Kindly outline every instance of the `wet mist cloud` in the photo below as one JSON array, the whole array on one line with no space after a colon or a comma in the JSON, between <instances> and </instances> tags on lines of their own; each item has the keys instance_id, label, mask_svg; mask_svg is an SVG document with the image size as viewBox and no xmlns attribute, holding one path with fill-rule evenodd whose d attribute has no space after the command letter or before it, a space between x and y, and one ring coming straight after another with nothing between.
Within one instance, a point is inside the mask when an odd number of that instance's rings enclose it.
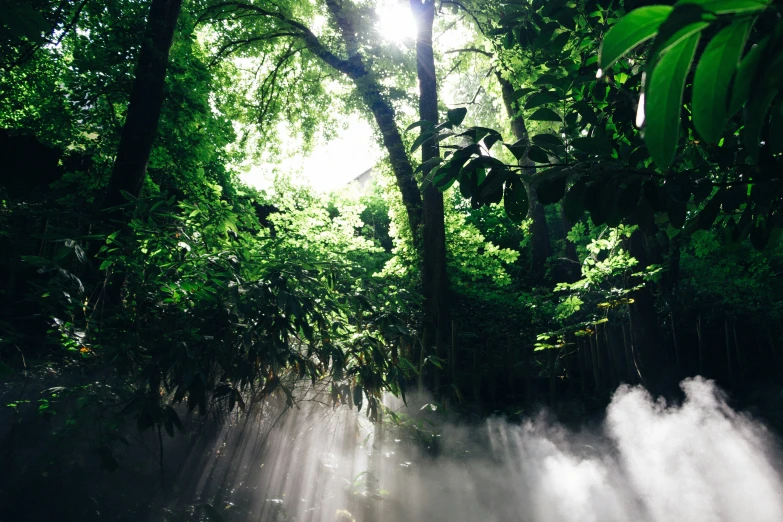
<instances>
[{"instance_id":1,"label":"wet mist cloud","mask_svg":"<svg viewBox=\"0 0 783 522\"><path fill-rule=\"evenodd\" d=\"M270 432L270 422L258 423L245 435L224 438L222 463L203 466L200 488L204 499L216 498L206 485L220 468L238 467L224 484L231 492L219 498L227 520L368 521L511 521L658 522L783 521L783 483L778 467L778 444L761 423L732 410L712 383L698 378L682 382L686 399L675 407L654 400L640 387L622 387L615 393L601 427L572 431L542 417L518 425L495 417L479 425L436 425L438 452L426 451L426 445L412 443L411 430L402 431L389 425L373 426L346 408L331 409L316 402L287 414ZM429 434L418 432L425 441ZM413 416L418 408L406 412Z\"/></svg>"}]
</instances>

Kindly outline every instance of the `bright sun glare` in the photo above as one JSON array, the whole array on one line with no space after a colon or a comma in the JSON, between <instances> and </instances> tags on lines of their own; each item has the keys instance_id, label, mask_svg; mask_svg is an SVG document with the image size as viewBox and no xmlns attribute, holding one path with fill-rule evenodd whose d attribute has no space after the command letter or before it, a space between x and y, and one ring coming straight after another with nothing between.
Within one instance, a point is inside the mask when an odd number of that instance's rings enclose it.
<instances>
[{"instance_id":1,"label":"bright sun glare","mask_svg":"<svg viewBox=\"0 0 783 522\"><path fill-rule=\"evenodd\" d=\"M416 35L416 23L412 13L408 2L404 0L380 0L376 9L379 18L378 27L381 36L386 40L393 43L399 44L405 41L414 39Z\"/></svg>"}]
</instances>

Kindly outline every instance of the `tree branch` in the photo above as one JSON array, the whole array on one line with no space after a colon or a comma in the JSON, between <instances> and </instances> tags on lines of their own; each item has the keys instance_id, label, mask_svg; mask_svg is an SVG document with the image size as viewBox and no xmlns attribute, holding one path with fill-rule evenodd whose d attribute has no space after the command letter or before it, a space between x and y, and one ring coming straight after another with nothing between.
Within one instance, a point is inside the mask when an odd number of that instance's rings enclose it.
<instances>
[{"instance_id":1,"label":"tree branch","mask_svg":"<svg viewBox=\"0 0 783 522\"><path fill-rule=\"evenodd\" d=\"M280 12L272 11L257 5L240 2L224 2L208 7L198 18L198 23L204 22L218 15L226 8L230 8L232 13L254 13L260 16L274 19L295 30L306 46L308 50L327 64L337 70L351 77L362 74L363 70L357 69L356 65L348 60L341 59L324 46L315 34L306 26L302 23L289 18Z\"/></svg>"},{"instance_id":2,"label":"tree branch","mask_svg":"<svg viewBox=\"0 0 783 522\"><path fill-rule=\"evenodd\" d=\"M327 7L334 18L344 40L349 59L359 57L359 48L356 29L349 17L345 15L341 4L334 0L326 0Z\"/></svg>"},{"instance_id":3,"label":"tree branch","mask_svg":"<svg viewBox=\"0 0 783 522\"><path fill-rule=\"evenodd\" d=\"M486 33L482 25L472 11L471 11L460 2L455 0L441 0L441 6L444 4L449 4L454 5L460 8L464 11L473 19L482 35L486 36Z\"/></svg>"},{"instance_id":4,"label":"tree branch","mask_svg":"<svg viewBox=\"0 0 783 522\"><path fill-rule=\"evenodd\" d=\"M469 52L481 54L491 59L494 55L493 53L476 48L472 47L467 48L463 48L445 51L444 55L445 54L460 53L465 53Z\"/></svg>"},{"instance_id":5,"label":"tree branch","mask_svg":"<svg viewBox=\"0 0 783 522\"><path fill-rule=\"evenodd\" d=\"M220 59L244 47L256 42L289 36L292 37L296 37L301 36L297 33L289 32L278 32L249 38L241 40L235 40L227 42L220 48L211 61L209 65L210 67L215 66Z\"/></svg>"}]
</instances>

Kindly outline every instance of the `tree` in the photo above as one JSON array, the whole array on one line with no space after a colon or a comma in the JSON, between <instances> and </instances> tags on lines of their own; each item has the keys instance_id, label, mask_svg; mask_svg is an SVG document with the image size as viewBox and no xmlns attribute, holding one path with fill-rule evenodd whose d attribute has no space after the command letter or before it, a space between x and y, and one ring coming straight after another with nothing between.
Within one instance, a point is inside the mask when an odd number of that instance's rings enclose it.
<instances>
[{"instance_id":1,"label":"tree","mask_svg":"<svg viewBox=\"0 0 783 522\"><path fill-rule=\"evenodd\" d=\"M530 231L531 239L531 271L536 279L542 280L545 273L546 263L553 252L544 207L539 203L535 184L525 183L529 204L528 217L531 221ZM502 72L496 70L496 76L501 86L503 102L508 116L511 121L511 128L516 140L515 145L524 151L518 164L524 169L525 174L532 175L535 171L535 162L530 160L528 152L531 144L524 117L519 109L515 108L514 95L515 90L511 82L503 76Z\"/></svg>"},{"instance_id":2,"label":"tree","mask_svg":"<svg viewBox=\"0 0 783 522\"><path fill-rule=\"evenodd\" d=\"M447 334L450 330L448 299L448 282L446 264L446 238L443 197L440 191L430 183L422 189L423 195L424 226L423 233L423 268L422 273L425 316L424 328L427 335L425 342L429 345L435 345L437 356L443 358L443 345ZM438 121L438 106L437 85L432 35L435 15L435 0L411 0L410 5L417 20L416 54L417 74L419 81L419 119L434 124ZM440 158L439 145L433 140L426 140L421 147L421 165L431 164ZM435 389L440 392L440 372L435 372Z\"/></svg>"},{"instance_id":3,"label":"tree","mask_svg":"<svg viewBox=\"0 0 783 522\"><path fill-rule=\"evenodd\" d=\"M123 191L137 198L141 193L164 98L164 86L170 50L183 0L153 0L150 6L144 38L140 50L133 86L116 158L103 203L103 208L110 208L126 202Z\"/></svg>"},{"instance_id":4,"label":"tree","mask_svg":"<svg viewBox=\"0 0 783 522\"><path fill-rule=\"evenodd\" d=\"M371 113L381 133L405 208L416 249L420 252L423 269L422 280L427 335L438 346L449 329L443 203L441 193L432 187L419 188L395 118L395 112L378 78L362 50L365 29L356 23L360 18L360 8L348 2L329 0L325 4L339 36L341 50L346 58L331 50L304 24L281 10L275 10L255 4L232 2L220 3L210 7L202 19L244 18L256 16L269 24L257 38L272 38L291 37L300 40L305 48L331 68L350 79L365 106ZM420 18L417 42L417 69L421 86L420 107L421 119L434 123L438 118L437 90L432 42L432 24L434 17L434 3L429 1L422 3L412 2L411 6ZM423 163L438 159L438 144L429 143L423 150Z\"/></svg>"}]
</instances>

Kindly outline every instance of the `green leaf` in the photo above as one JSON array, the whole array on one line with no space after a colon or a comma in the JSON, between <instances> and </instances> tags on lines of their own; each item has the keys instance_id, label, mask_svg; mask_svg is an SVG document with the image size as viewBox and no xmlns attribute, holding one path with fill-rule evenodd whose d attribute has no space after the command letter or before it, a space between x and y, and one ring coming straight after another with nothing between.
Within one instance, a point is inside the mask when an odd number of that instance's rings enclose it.
<instances>
[{"instance_id":1,"label":"green leaf","mask_svg":"<svg viewBox=\"0 0 783 522\"><path fill-rule=\"evenodd\" d=\"M561 122L561 118L556 112L551 109L545 108L540 108L531 115L528 119L532 121L544 121Z\"/></svg>"},{"instance_id":2,"label":"green leaf","mask_svg":"<svg viewBox=\"0 0 783 522\"><path fill-rule=\"evenodd\" d=\"M686 79L701 33L695 33L678 43L662 56L650 74L650 79L646 92L645 112L646 116L645 141L652 158L662 170L668 169L674 158L680 130L680 114L683 103L683 93Z\"/></svg>"},{"instance_id":3,"label":"green leaf","mask_svg":"<svg viewBox=\"0 0 783 522\"><path fill-rule=\"evenodd\" d=\"M416 151L422 144L429 140L433 138L434 134L432 131L422 130L421 134L420 134L412 144L410 152L412 153Z\"/></svg>"},{"instance_id":4,"label":"green leaf","mask_svg":"<svg viewBox=\"0 0 783 522\"><path fill-rule=\"evenodd\" d=\"M556 203L562 199L565 191L566 181L566 176L561 174L541 180L537 186L537 196L540 203L544 205L548 205Z\"/></svg>"},{"instance_id":5,"label":"green leaf","mask_svg":"<svg viewBox=\"0 0 783 522\"><path fill-rule=\"evenodd\" d=\"M363 399L362 391L363 391L362 386L357 384L353 390L353 402L357 409L357 410L361 410Z\"/></svg>"},{"instance_id":6,"label":"green leaf","mask_svg":"<svg viewBox=\"0 0 783 522\"><path fill-rule=\"evenodd\" d=\"M185 431L184 425L183 424L177 413L171 406L167 406L165 411L166 413L167 421L177 428L181 433Z\"/></svg>"},{"instance_id":7,"label":"green leaf","mask_svg":"<svg viewBox=\"0 0 783 522\"><path fill-rule=\"evenodd\" d=\"M766 0L682 0L674 5L676 6L687 4L693 4L698 5L705 10L718 15L729 14L735 14L752 12L762 10L770 3Z\"/></svg>"},{"instance_id":8,"label":"green leaf","mask_svg":"<svg viewBox=\"0 0 783 522\"><path fill-rule=\"evenodd\" d=\"M721 191L709 200L699 214L697 220L697 227L703 230L707 230L711 228L719 212L723 193Z\"/></svg>"},{"instance_id":9,"label":"green leaf","mask_svg":"<svg viewBox=\"0 0 783 522\"><path fill-rule=\"evenodd\" d=\"M524 108L528 110L538 107L545 104L551 103L558 104L560 101L560 99L547 91L543 91L531 95L525 104Z\"/></svg>"},{"instance_id":10,"label":"green leaf","mask_svg":"<svg viewBox=\"0 0 783 522\"><path fill-rule=\"evenodd\" d=\"M514 156L518 161L522 159L526 152L529 147L529 143L525 140L519 140L512 144L503 143L506 147Z\"/></svg>"},{"instance_id":11,"label":"green leaf","mask_svg":"<svg viewBox=\"0 0 783 522\"><path fill-rule=\"evenodd\" d=\"M768 133L770 149L773 154L779 154L783 153L783 104L779 99L770 111Z\"/></svg>"},{"instance_id":12,"label":"green leaf","mask_svg":"<svg viewBox=\"0 0 783 522\"><path fill-rule=\"evenodd\" d=\"M723 29L708 43L699 61L694 75L692 103L694 125L697 131L707 143L717 143L728 120L727 103L730 84L737 66L751 26L751 19L745 19L736 21Z\"/></svg>"},{"instance_id":13,"label":"green leaf","mask_svg":"<svg viewBox=\"0 0 783 522\"><path fill-rule=\"evenodd\" d=\"M415 169L414 173L422 172L424 176L428 175L430 171L442 163L443 159L440 157L434 157L426 161L421 164Z\"/></svg>"},{"instance_id":14,"label":"green leaf","mask_svg":"<svg viewBox=\"0 0 783 522\"><path fill-rule=\"evenodd\" d=\"M447 118L449 122L456 126L460 125L464 119L467 113L467 108L454 108L456 109L451 109L447 111Z\"/></svg>"},{"instance_id":15,"label":"green leaf","mask_svg":"<svg viewBox=\"0 0 783 522\"><path fill-rule=\"evenodd\" d=\"M25 262L33 265L39 267L47 267L51 265L52 261L46 258L39 256L21 256L21 259Z\"/></svg>"},{"instance_id":16,"label":"green leaf","mask_svg":"<svg viewBox=\"0 0 783 522\"><path fill-rule=\"evenodd\" d=\"M570 144L575 149L581 152L598 155L606 155L611 153L611 148L605 139L594 137L582 137L573 139Z\"/></svg>"},{"instance_id":17,"label":"green leaf","mask_svg":"<svg viewBox=\"0 0 783 522\"><path fill-rule=\"evenodd\" d=\"M767 120L766 116L772 103L783 85L783 53L780 53L781 43L783 43L783 22L779 21L775 29L773 44L769 52L762 58L765 69L756 73L752 82L745 112L743 135L743 140L752 161L756 161L759 150L761 138L761 132Z\"/></svg>"},{"instance_id":18,"label":"green leaf","mask_svg":"<svg viewBox=\"0 0 783 522\"><path fill-rule=\"evenodd\" d=\"M545 74L537 78L533 85L551 85L557 82L558 78L551 74Z\"/></svg>"},{"instance_id":19,"label":"green leaf","mask_svg":"<svg viewBox=\"0 0 783 522\"><path fill-rule=\"evenodd\" d=\"M748 99L752 82L755 76L762 57L771 38L767 37L751 48L747 54L742 60L737 68L730 102L727 116L732 117L745 104Z\"/></svg>"},{"instance_id":20,"label":"green leaf","mask_svg":"<svg viewBox=\"0 0 783 522\"><path fill-rule=\"evenodd\" d=\"M514 93L511 97L510 101L516 101L530 93L536 90L537 89L529 88L523 88L514 92Z\"/></svg>"},{"instance_id":21,"label":"green leaf","mask_svg":"<svg viewBox=\"0 0 783 522\"><path fill-rule=\"evenodd\" d=\"M765 118L774 99L777 93L777 88L771 88L750 100L747 109L743 134L744 143L750 156L755 164L758 156L760 145L762 128L765 122Z\"/></svg>"},{"instance_id":22,"label":"green leaf","mask_svg":"<svg viewBox=\"0 0 783 522\"><path fill-rule=\"evenodd\" d=\"M483 141L485 146L487 150L490 150L494 144L502 139L502 136L498 133L494 133L486 136Z\"/></svg>"},{"instance_id":23,"label":"green leaf","mask_svg":"<svg viewBox=\"0 0 783 522\"><path fill-rule=\"evenodd\" d=\"M502 188L504 183L509 176L510 172L504 168L493 168L483 182L478 186L478 195L480 199L486 201L493 198L496 192L500 191L502 197Z\"/></svg>"},{"instance_id":24,"label":"green leaf","mask_svg":"<svg viewBox=\"0 0 783 522\"><path fill-rule=\"evenodd\" d=\"M715 17L696 4L683 4L676 6L674 10L660 27L647 57L648 72L652 70L659 58L680 43L696 33L700 32L711 24L707 20L713 21Z\"/></svg>"},{"instance_id":25,"label":"green leaf","mask_svg":"<svg viewBox=\"0 0 783 522\"><path fill-rule=\"evenodd\" d=\"M550 159L545 151L539 147L535 146L531 146L528 151L528 158L533 161L537 163L550 163Z\"/></svg>"},{"instance_id":26,"label":"green leaf","mask_svg":"<svg viewBox=\"0 0 783 522\"><path fill-rule=\"evenodd\" d=\"M558 137L552 134L540 134L532 137L532 141L537 145L546 148L557 148L562 147L563 143Z\"/></svg>"},{"instance_id":27,"label":"green leaf","mask_svg":"<svg viewBox=\"0 0 783 522\"><path fill-rule=\"evenodd\" d=\"M571 38L571 32L564 32L559 34L552 40L551 47L552 49L563 50L568 43Z\"/></svg>"},{"instance_id":28,"label":"green leaf","mask_svg":"<svg viewBox=\"0 0 783 522\"><path fill-rule=\"evenodd\" d=\"M430 129L434 127L433 123L427 120L419 120L409 125L405 130L407 132L417 127L421 127L424 129Z\"/></svg>"},{"instance_id":29,"label":"green leaf","mask_svg":"<svg viewBox=\"0 0 783 522\"><path fill-rule=\"evenodd\" d=\"M507 216L512 220L516 222L520 222L526 218L529 204L527 196L527 192L521 179L513 177L508 179L505 187L504 196L504 206Z\"/></svg>"},{"instance_id":30,"label":"green leaf","mask_svg":"<svg viewBox=\"0 0 783 522\"><path fill-rule=\"evenodd\" d=\"M574 183L565 193L562 205L563 205L563 212L567 220L572 223L576 222L583 216L585 209L584 199L586 188L586 180L582 178Z\"/></svg>"},{"instance_id":31,"label":"green leaf","mask_svg":"<svg viewBox=\"0 0 783 522\"><path fill-rule=\"evenodd\" d=\"M611 28L605 35L599 51L599 64L602 69L606 69L612 65L625 54L640 44L654 36L660 26L672 11L672 7L663 5L653 5L636 9L627 14L615 24Z\"/></svg>"}]
</instances>

